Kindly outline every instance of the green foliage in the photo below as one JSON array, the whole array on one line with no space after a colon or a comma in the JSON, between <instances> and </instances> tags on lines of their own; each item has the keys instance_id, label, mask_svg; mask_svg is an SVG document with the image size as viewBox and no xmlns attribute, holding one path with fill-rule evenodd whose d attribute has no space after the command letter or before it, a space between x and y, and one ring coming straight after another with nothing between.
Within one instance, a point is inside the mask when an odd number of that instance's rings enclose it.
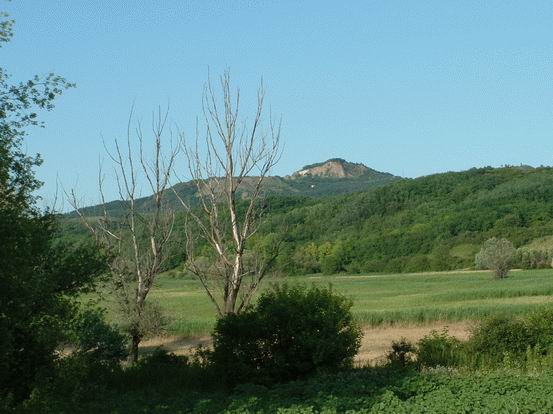
<instances>
[{"instance_id":1,"label":"green foliage","mask_svg":"<svg viewBox=\"0 0 553 414\"><path fill-rule=\"evenodd\" d=\"M550 201L553 196L553 168L488 167L460 172L445 173L408 180L389 180L383 185L369 189L348 186L356 180L314 177L303 180L284 180L298 186L307 184L296 191L271 192L263 204L265 222L258 232L257 240L261 241L268 234L276 235L283 240L275 270L285 274L294 274L346 272L351 273L382 272L393 273L449 270L474 267L474 253L489 238L508 238L518 248L534 251L548 250L546 246L535 246L532 242L553 234L553 210ZM317 199L306 197L317 179L331 181L333 185L357 192L345 195ZM541 268L546 266L545 261L525 258L522 251L511 264L516 267ZM176 252L171 261L172 266L182 263L184 258ZM79 231L68 224L66 237L75 237ZM176 225L175 233L183 232L182 226Z\"/></svg>"},{"instance_id":2,"label":"green foliage","mask_svg":"<svg viewBox=\"0 0 553 414\"><path fill-rule=\"evenodd\" d=\"M450 335L446 329L440 332L433 331L428 335L424 337L418 342L416 354L418 364L424 367L430 368L437 367L453 367L458 366L465 360L465 350L462 343L456 338Z\"/></svg>"},{"instance_id":3,"label":"green foliage","mask_svg":"<svg viewBox=\"0 0 553 414\"><path fill-rule=\"evenodd\" d=\"M480 269L487 269L492 270L496 278L501 279L506 278L515 255L516 251L512 243L506 239L498 239L494 237L486 241L475 259L476 267Z\"/></svg>"},{"instance_id":4,"label":"green foliage","mask_svg":"<svg viewBox=\"0 0 553 414\"><path fill-rule=\"evenodd\" d=\"M125 339L118 331L105 322L103 312L97 309L83 310L75 317L68 333L69 345L71 349L69 354L57 360L51 367L49 371L43 371L36 382L36 387L29 400L25 403L37 412L52 413L64 411L63 406L77 404L96 398L113 384L121 373L120 363L127 355ZM53 400L58 404L43 404L43 400Z\"/></svg>"},{"instance_id":5,"label":"green foliage","mask_svg":"<svg viewBox=\"0 0 553 414\"><path fill-rule=\"evenodd\" d=\"M251 381L269 383L301 378L320 370L331 371L350 366L360 344L361 332L354 322L351 312L351 301L327 288L313 287L309 289L284 285L263 293L254 306L240 314L231 314L218 320L213 334L214 348L212 359L215 366L223 372L231 382Z\"/></svg>"},{"instance_id":6,"label":"green foliage","mask_svg":"<svg viewBox=\"0 0 553 414\"><path fill-rule=\"evenodd\" d=\"M487 363L497 364L503 361L506 355L510 355L517 358L523 356L529 346L532 346L531 339L525 321L521 318L496 317L487 319L480 324L473 333L469 342L470 353L471 352Z\"/></svg>"},{"instance_id":7,"label":"green foliage","mask_svg":"<svg viewBox=\"0 0 553 414\"><path fill-rule=\"evenodd\" d=\"M550 307L545 309L535 311L526 316L526 327L530 340L530 344L534 347L538 347L550 353L553 352L553 308Z\"/></svg>"},{"instance_id":8,"label":"green foliage","mask_svg":"<svg viewBox=\"0 0 553 414\"><path fill-rule=\"evenodd\" d=\"M413 343L409 342L406 338L402 338L398 341L393 341L391 347L391 351L387 355L387 359L392 366L405 367L412 362L417 349Z\"/></svg>"},{"instance_id":9,"label":"green foliage","mask_svg":"<svg viewBox=\"0 0 553 414\"><path fill-rule=\"evenodd\" d=\"M26 218L19 217L6 224L7 216L0 216L0 229L7 227L13 230L17 225L19 232L4 234L3 240L10 239L11 244L5 245L0 256L3 267L0 271L4 288L0 294L0 302L3 311L0 320L2 347L0 351L0 364L2 368L0 375L0 386L4 389L11 390L19 395L24 395L38 372L51 366L54 359L54 349L63 339L72 315L76 312L77 304L76 299L79 294L90 291L94 283L106 270L104 256L94 246L85 244L72 246L52 242L53 235L52 226L49 218L36 217Z\"/></svg>"},{"instance_id":10,"label":"green foliage","mask_svg":"<svg viewBox=\"0 0 553 414\"><path fill-rule=\"evenodd\" d=\"M525 352L517 360L512 353L495 364L477 365L470 359L460 359L458 353L474 354L474 347L461 345L445 332L434 332L419 343L418 358L429 362L422 364L424 370L416 371L416 365L408 363L414 346L405 341L396 342L391 360L396 362L383 367L349 368L332 373L324 372L294 381L267 386L251 384L252 376L233 388L227 388L222 380L220 371L194 358L178 357L158 350L135 365L124 369L107 369L101 365L92 365L86 360L69 358L57 366L55 380L39 385L18 412L23 414L36 412L45 413L75 412L86 413L111 412L123 413L146 412L156 413L171 412L204 413L220 412L231 413L402 413L515 412L550 413L553 408L551 390L553 383L552 359L542 346ZM553 318L551 309L521 319L530 334L530 343L536 343L550 337ZM490 332L492 323L488 322L482 327ZM505 338L502 333L494 337L500 341ZM495 347L489 352L497 353Z\"/></svg>"},{"instance_id":11,"label":"green foliage","mask_svg":"<svg viewBox=\"0 0 553 414\"><path fill-rule=\"evenodd\" d=\"M549 201L553 195L553 168L524 168L508 167L498 169L484 168L455 173L448 173L389 183L383 187L359 193L299 205L288 211L272 211L262 231L276 232L286 222L286 246L279 261L282 270L289 273L302 274L319 270L329 272L393 272L447 270L473 266L474 248L493 236L509 238L517 246L522 246L530 241L553 233L553 212ZM323 245L329 255L315 254ZM512 265L520 266L518 261ZM535 266L527 262L528 267Z\"/></svg>"},{"instance_id":12,"label":"green foliage","mask_svg":"<svg viewBox=\"0 0 553 414\"><path fill-rule=\"evenodd\" d=\"M127 368L125 375L119 378L119 386L128 387L136 389L157 388L162 384L168 388L177 391L180 387L193 388L195 382L208 381L209 377L207 370L200 370L196 369L187 357L171 354L157 347L151 354L141 359L135 364Z\"/></svg>"},{"instance_id":13,"label":"green foliage","mask_svg":"<svg viewBox=\"0 0 553 414\"><path fill-rule=\"evenodd\" d=\"M529 269L534 269L551 268L553 263L553 249L535 249L526 247L522 247L517 250L514 260L515 263L522 268Z\"/></svg>"},{"instance_id":14,"label":"green foliage","mask_svg":"<svg viewBox=\"0 0 553 414\"><path fill-rule=\"evenodd\" d=\"M72 316L76 311L76 296L90 290L96 281L105 271L104 253L85 243L55 242L56 226L53 214L39 212L33 192L41 185L34 175L33 168L41 164L40 156L29 156L25 150L24 139L28 127L43 126L38 117L38 110L53 110L55 99L66 89L73 86L57 75L51 74L12 84L9 75L0 67L0 247L0 332L0 394L11 393L15 401L26 396L39 373L46 372L52 368L55 358L54 350L63 338ZM12 35L12 23L3 13L0 17L0 43L9 41Z\"/></svg>"},{"instance_id":15,"label":"green foliage","mask_svg":"<svg viewBox=\"0 0 553 414\"><path fill-rule=\"evenodd\" d=\"M104 313L99 309L81 311L75 320L69 335L70 343L75 349L74 354L93 359L100 363L113 364L117 363L127 357L128 353L126 349L126 338L116 329L105 322L104 317Z\"/></svg>"},{"instance_id":16,"label":"green foliage","mask_svg":"<svg viewBox=\"0 0 553 414\"><path fill-rule=\"evenodd\" d=\"M143 371L144 379L150 374L150 380L144 383L129 381L141 372L135 366L115 375L117 382L107 380L110 386L103 390L98 389L79 401L62 400L59 395L36 392L22 413L47 413L76 412L87 414L108 412L121 414L142 412L153 413L217 413L222 412L230 414L261 413L285 413L289 414L322 413L374 414L379 413L399 414L446 413L456 414L465 412L486 413L538 413L547 414L553 411L553 398L550 393L553 386L553 372L549 369L527 374L518 370L496 370L481 372L452 372L445 370L436 370L426 373L390 368L366 368L343 371L333 375L319 375L304 380L268 387L257 385L242 385L230 390L219 387L208 389L190 367L161 363L155 371ZM196 383L179 383L183 373L194 378ZM167 369L166 374L161 371L162 366ZM175 373L177 368L182 375ZM177 375L172 382L173 374Z\"/></svg>"},{"instance_id":17,"label":"green foliage","mask_svg":"<svg viewBox=\"0 0 553 414\"><path fill-rule=\"evenodd\" d=\"M532 369L550 367L553 360L553 311L551 307L530 313L524 317L492 317L478 323L467 342L462 342L448 334L447 329L440 333L435 331L420 340L417 346L417 361L421 367L427 368L442 367L461 367L471 369L506 367L514 367L526 369Z\"/></svg>"}]
</instances>

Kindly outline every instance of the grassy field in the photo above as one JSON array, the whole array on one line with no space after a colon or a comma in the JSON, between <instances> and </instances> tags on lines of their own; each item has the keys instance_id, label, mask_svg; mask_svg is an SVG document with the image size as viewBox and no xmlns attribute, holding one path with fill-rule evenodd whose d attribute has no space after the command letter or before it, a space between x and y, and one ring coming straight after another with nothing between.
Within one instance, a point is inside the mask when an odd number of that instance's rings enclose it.
<instances>
[{"instance_id":1,"label":"grassy field","mask_svg":"<svg viewBox=\"0 0 553 414\"><path fill-rule=\"evenodd\" d=\"M420 324L436 321L450 321L475 320L493 314L518 314L553 303L553 270L519 271L512 272L507 280L493 280L488 272L430 273L425 274L330 276L305 276L285 279L290 283L319 284L325 285L332 284L335 289L353 299L355 316L364 326L375 326L391 324ZM151 293L150 299L160 303L169 321L169 333L174 335L197 336L209 333L215 319L214 309L198 282L193 279L161 276Z\"/></svg>"}]
</instances>

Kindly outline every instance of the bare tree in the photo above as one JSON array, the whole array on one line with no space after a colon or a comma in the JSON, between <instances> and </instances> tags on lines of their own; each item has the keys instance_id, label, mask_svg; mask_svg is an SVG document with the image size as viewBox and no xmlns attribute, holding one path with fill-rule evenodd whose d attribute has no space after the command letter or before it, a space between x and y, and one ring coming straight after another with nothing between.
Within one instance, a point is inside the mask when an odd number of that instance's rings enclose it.
<instances>
[{"instance_id":1,"label":"bare tree","mask_svg":"<svg viewBox=\"0 0 553 414\"><path fill-rule=\"evenodd\" d=\"M196 127L196 137L194 145L184 147L192 180L196 184L199 208L193 208L189 201L175 193L188 214L191 225L187 226L187 268L197 276L220 315L239 312L247 305L276 258L278 243L261 254L248 246L259 227L263 210L263 184L270 171L280 158L280 120L275 123L270 115L268 123L264 125L264 103L265 93L262 81L257 92L256 109L249 124L239 119L240 90L231 91L230 73L226 71L220 78L220 94L216 93L209 78L204 90L203 101L204 126L200 140L200 128ZM202 258L196 249L198 238L202 238L210 246L211 256L208 261Z\"/></svg>"},{"instance_id":2,"label":"bare tree","mask_svg":"<svg viewBox=\"0 0 553 414\"><path fill-rule=\"evenodd\" d=\"M150 159L146 156L144 146L144 134L140 123L132 130L132 110L127 129L127 137L123 147L117 138L114 143L115 150L111 151L106 147L106 151L113 165L122 213L116 214L110 213L104 193L104 176L100 167L98 180L102 212L94 217L88 217L85 210L81 208L73 189L68 196L69 202L99 245L107 249L111 255L110 267L114 289L128 323L131 340L131 361L136 362L138 358L138 348L144 334L143 324L146 316L146 298L167 257L167 251L172 235L175 219L174 211L167 204L167 196L175 161L180 147L171 143L167 154L162 144L162 139L165 133L168 112L162 112L160 108L152 121L153 155ZM139 187L143 182L152 194L152 202L146 206L139 206L137 202L140 197ZM133 137L138 141L138 150L133 143Z\"/></svg>"}]
</instances>

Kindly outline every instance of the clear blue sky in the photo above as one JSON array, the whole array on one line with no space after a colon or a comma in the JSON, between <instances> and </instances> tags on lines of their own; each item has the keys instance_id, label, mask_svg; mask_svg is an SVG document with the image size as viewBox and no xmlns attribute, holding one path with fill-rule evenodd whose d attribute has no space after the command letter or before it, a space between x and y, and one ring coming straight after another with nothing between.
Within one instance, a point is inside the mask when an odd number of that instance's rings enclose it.
<instances>
[{"instance_id":1,"label":"clear blue sky","mask_svg":"<svg viewBox=\"0 0 553 414\"><path fill-rule=\"evenodd\" d=\"M41 192L47 199L54 191L57 174L66 187L76 184L85 197L95 198L98 155L102 154L101 134L108 140L124 132L130 107L134 100L139 116L146 120L152 108L171 101L171 120L189 131L201 109L201 90L209 69L216 74L228 66L244 95L253 94L260 77L264 78L273 112L283 115L285 154L274 173L285 175L305 164L336 157L363 163L376 169L410 177L477 166L510 164L551 165L553 161L553 2L547 1L332 1L152 1L16 0L0 3L0 8L8 11L16 21L16 38L0 51L1 63L17 80L53 70L79 85L61 98L55 111L45 117L47 129L33 130L28 140L28 152L40 152L46 160L38 174L46 183Z\"/></svg>"}]
</instances>

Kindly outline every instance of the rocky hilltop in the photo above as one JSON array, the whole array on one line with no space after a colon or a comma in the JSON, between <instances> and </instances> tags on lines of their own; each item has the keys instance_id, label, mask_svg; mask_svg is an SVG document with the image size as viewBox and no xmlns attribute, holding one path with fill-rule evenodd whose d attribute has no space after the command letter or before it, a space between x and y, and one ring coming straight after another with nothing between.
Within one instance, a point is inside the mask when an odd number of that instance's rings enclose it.
<instances>
[{"instance_id":1,"label":"rocky hilltop","mask_svg":"<svg viewBox=\"0 0 553 414\"><path fill-rule=\"evenodd\" d=\"M335 158L322 162L308 165L297 171L291 176L292 178L309 177L322 177L345 178L361 177L367 175L372 175L378 172L368 167L361 163L352 163L340 158ZM386 173L378 173L382 175Z\"/></svg>"},{"instance_id":2,"label":"rocky hilltop","mask_svg":"<svg viewBox=\"0 0 553 414\"><path fill-rule=\"evenodd\" d=\"M318 198L363 191L382 186L401 178L385 172L379 172L360 163L353 163L337 157L323 162L308 165L294 173L285 177L275 176L266 177L264 185L265 194L288 196L300 196ZM177 183L173 188L181 198L188 200L193 205L198 203L197 187L192 181ZM124 201L113 201L104 205L92 206L83 210L86 214L91 215L101 214L105 206L112 215L125 214ZM246 177L236 191L240 198L247 199L252 192L256 181L256 177ZM150 195L136 200L139 210L146 212L152 210L154 200ZM168 204L179 210L180 204L173 192L169 191L167 198Z\"/></svg>"}]
</instances>

